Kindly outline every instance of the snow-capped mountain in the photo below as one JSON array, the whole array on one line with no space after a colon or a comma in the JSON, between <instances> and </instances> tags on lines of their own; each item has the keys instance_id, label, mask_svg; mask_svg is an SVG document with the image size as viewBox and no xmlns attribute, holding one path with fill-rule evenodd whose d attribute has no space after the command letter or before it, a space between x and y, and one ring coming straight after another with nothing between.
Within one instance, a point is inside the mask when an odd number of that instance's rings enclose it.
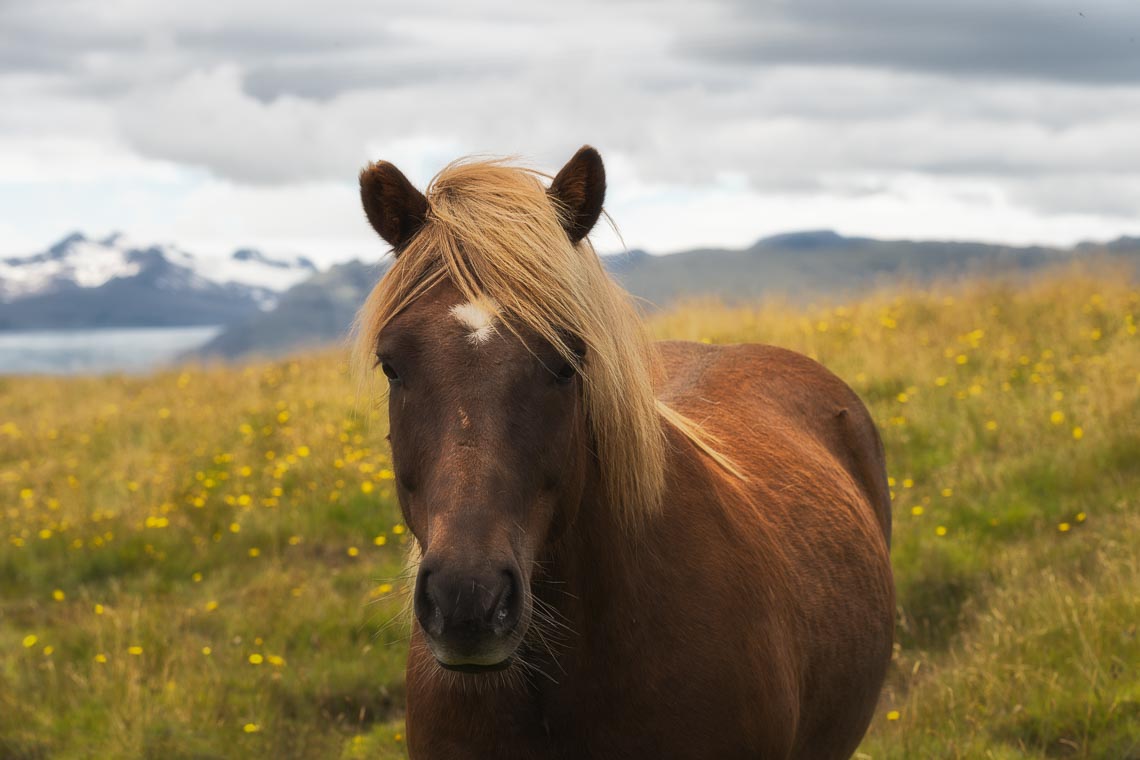
<instances>
[{"instance_id":1,"label":"snow-capped mountain","mask_svg":"<svg viewBox=\"0 0 1140 760\"><path fill-rule=\"evenodd\" d=\"M0 259L0 328L112 325L220 324L251 311L272 309L281 293L318 271L309 259L297 256L269 256L253 249L240 249L228 256L200 256L171 244L139 244L118 233L102 239L91 239L74 232L43 252L29 256Z\"/></svg>"},{"instance_id":2,"label":"snow-capped mountain","mask_svg":"<svg viewBox=\"0 0 1140 760\"><path fill-rule=\"evenodd\" d=\"M240 248L228 257L211 257L195 255L173 245L141 245L129 240L120 232L99 240L88 239L80 233L73 233L41 253L26 257L0 259L0 300L8 301L74 287L96 288L115 278L135 277L146 267L167 266L188 270L194 277L187 281L182 278L171 278L169 285L205 287L209 284L245 286L257 292L257 299L264 308L272 307L275 296L316 272L316 266L305 257L272 258L257 250Z\"/></svg>"}]
</instances>

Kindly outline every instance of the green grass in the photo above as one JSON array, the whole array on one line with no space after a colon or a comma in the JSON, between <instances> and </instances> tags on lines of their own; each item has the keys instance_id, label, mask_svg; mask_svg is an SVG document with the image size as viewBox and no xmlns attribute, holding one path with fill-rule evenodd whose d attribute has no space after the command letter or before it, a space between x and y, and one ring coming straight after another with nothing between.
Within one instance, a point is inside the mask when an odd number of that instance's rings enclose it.
<instances>
[{"instance_id":1,"label":"green grass","mask_svg":"<svg viewBox=\"0 0 1140 760\"><path fill-rule=\"evenodd\" d=\"M0 379L0 757L403 757L404 553L408 539L393 496L383 417L349 376L342 355L326 352L241 367L192 367L142 378ZM1071 270L1019 284L959 283L928 290L902 287L840 306L731 308L709 303L688 305L653 318L658 336L727 343L757 340L808 352L848 381L867 401L885 438L895 503L894 561L899 601L898 645L888 685L861 754L873 758L1140 758L1140 340L1136 330L1140 293L1121 272Z\"/></svg>"}]
</instances>

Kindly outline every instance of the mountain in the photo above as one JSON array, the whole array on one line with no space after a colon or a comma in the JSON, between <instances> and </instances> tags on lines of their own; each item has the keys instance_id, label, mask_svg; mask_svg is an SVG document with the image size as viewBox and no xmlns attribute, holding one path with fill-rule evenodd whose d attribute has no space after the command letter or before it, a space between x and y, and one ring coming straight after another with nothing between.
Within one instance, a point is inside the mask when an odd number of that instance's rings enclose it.
<instances>
[{"instance_id":1,"label":"mountain","mask_svg":"<svg viewBox=\"0 0 1140 760\"><path fill-rule=\"evenodd\" d=\"M138 245L119 234L96 240L75 232L41 253L21 258L0 259L0 330L121 326L226 325L225 330L196 354L232 357L250 353L281 354L298 347L340 340L348 334L355 313L387 266L387 261L369 264L353 261L321 272L306 258L271 256L252 249L239 249L227 257L199 257L172 245ZM653 255L641 249L602 258L611 275L651 308L663 307L681 299L709 296L732 302L756 300L775 295L801 301L824 293L835 299L894 279L924 282L939 278L1024 272L1061 262L1100 256L1140 263L1140 238L1123 237L1106 243L1082 243L1069 249L928 241L893 241L843 236L828 229L769 236L744 249L697 249L666 255Z\"/></svg>"},{"instance_id":2,"label":"mountain","mask_svg":"<svg viewBox=\"0 0 1140 760\"><path fill-rule=\"evenodd\" d=\"M927 241L891 241L842 236L828 229L769 236L744 249L699 249L659 256L640 250L602 257L608 271L628 290L652 307L664 307L680 299L711 296L730 302L755 301L774 294L800 301L824 293L836 298L901 278L920 283L937 279L991 274L1008 275L1090 257L1106 257L1140 263L1140 238L1124 238L1108 243L1084 243L1070 249ZM356 310L385 269L385 264L367 265L355 262L338 266L284 293L276 310L260 313L230 326L197 354L233 357L248 353L281 354L297 347L342 340L348 333Z\"/></svg>"},{"instance_id":3,"label":"mountain","mask_svg":"<svg viewBox=\"0 0 1140 760\"><path fill-rule=\"evenodd\" d=\"M1018 247L973 243L917 241L891 241L843 236L829 230L817 230L764 237L746 249L699 249L661 256L651 256L637 250L629 256L606 257L608 269L630 292L654 305L665 306L679 299L710 294L727 301L755 300L774 293L795 299L822 292L841 294L866 288L887 280L904 278L919 281L981 273L1033 269L1094 252L1038 247Z\"/></svg>"},{"instance_id":4,"label":"mountain","mask_svg":"<svg viewBox=\"0 0 1140 760\"><path fill-rule=\"evenodd\" d=\"M255 312L272 308L282 292L317 272L315 265L304 257L271 257L252 249L240 249L228 257L197 256L172 245L138 245L119 233L95 241L75 232L39 254L0 260L0 330L114 326L145 326L227 324Z\"/></svg>"},{"instance_id":5,"label":"mountain","mask_svg":"<svg viewBox=\"0 0 1140 760\"><path fill-rule=\"evenodd\" d=\"M284 293L274 310L254 314L228 328L194 353L200 356L220 356L233 357L250 353L276 355L301 347L323 344L346 339L350 331L356 312L390 263L386 259L379 263L369 264L353 261L331 267L328 271L317 274Z\"/></svg>"}]
</instances>

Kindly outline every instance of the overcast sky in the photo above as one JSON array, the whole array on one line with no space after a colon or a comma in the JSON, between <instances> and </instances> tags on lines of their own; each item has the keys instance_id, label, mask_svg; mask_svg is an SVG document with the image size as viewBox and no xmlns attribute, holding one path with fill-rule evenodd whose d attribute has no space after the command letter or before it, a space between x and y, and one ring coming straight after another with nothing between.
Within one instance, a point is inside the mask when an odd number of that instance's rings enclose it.
<instances>
[{"instance_id":1,"label":"overcast sky","mask_svg":"<svg viewBox=\"0 0 1140 760\"><path fill-rule=\"evenodd\" d=\"M137 240L176 242L189 249L220 253L244 245L309 254L321 261L377 256L384 250L360 212L355 175L368 160L390 159L422 186L446 161L470 153L511 154L552 173L584 142L598 146L608 167L610 212L628 245L663 252L701 245L745 246L764 234L825 226L849 234L1064 244L1140 231L1140 0L831 0L556 3L340 0L308 4L262 1L0 0L0 255L32 253L75 228L97 235L121 229ZM607 231L596 238L599 249L617 250L619 241Z\"/></svg>"}]
</instances>

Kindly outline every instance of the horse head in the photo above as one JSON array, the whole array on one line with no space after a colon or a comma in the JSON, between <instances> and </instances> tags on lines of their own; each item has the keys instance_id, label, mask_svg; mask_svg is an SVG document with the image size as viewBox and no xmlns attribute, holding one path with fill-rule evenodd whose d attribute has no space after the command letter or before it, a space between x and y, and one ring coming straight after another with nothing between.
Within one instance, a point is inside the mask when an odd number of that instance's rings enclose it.
<instances>
[{"instance_id":1,"label":"horse head","mask_svg":"<svg viewBox=\"0 0 1140 760\"><path fill-rule=\"evenodd\" d=\"M450 670L477 672L507 668L526 635L534 613L533 574L545 547L574 521L589 476L591 435L584 403L583 380L592 359L586 340L574 332L574 325L529 319L487 296L486 272L456 277L441 276L431 262L495 248L496 242L477 231L497 228L493 219L454 218L471 210L447 201L455 188L436 188L432 204L392 164L380 163L365 169L360 181L366 215L408 271L388 276L405 277L407 291L369 339L370 349L388 381L389 430L398 500L421 553L414 595L414 613L436 662ZM578 255L575 247L597 220L604 193L604 172L597 152L585 147L563 168L545 195L526 194L511 212L555 220L562 254ZM452 222L444 241L415 240L427 226ZM403 261L408 256L421 256L421 263Z\"/></svg>"}]
</instances>

